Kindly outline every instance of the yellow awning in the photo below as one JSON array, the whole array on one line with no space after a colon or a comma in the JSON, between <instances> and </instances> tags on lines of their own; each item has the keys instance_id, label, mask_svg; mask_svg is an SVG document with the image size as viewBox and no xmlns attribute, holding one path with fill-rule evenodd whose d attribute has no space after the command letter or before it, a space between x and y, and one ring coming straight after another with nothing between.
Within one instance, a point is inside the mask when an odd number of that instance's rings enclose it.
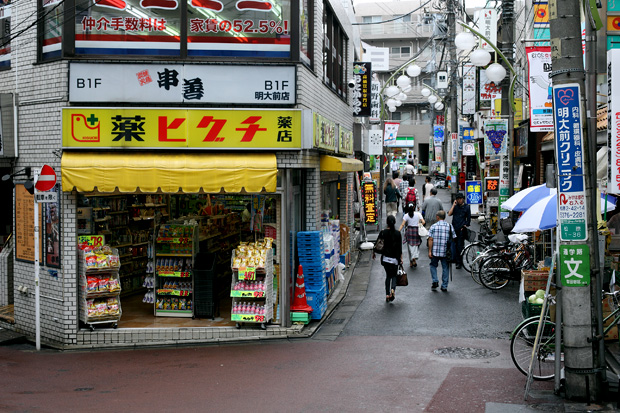
<instances>
[{"instance_id":1,"label":"yellow awning","mask_svg":"<svg viewBox=\"0 0 620 413\"><path fill-rule=\"evenodd\" d=\"M363 162L356 159L350 158L344 158L326 155L321 155L320 160L320 170L323 171L346 172L360 171L363 170Z\"/></svg>"},{"instance_id":2,"label":"yellow awning","mask_svg":"<svg viewBox=\"0 0 620 413\"><path fill-rule=\"evenodd\" d=\"M192 193L205 192L218 193L222 188L227 192L239 192L243 189L248 192L255 193L261 192L264 188L266 192L276 192L277 166L276 156L272 153L249 154L243 153L211 153L207 154L161 153L64 152L61 161L62 191L71 191L75 188L78 192L115 192L117 188L121 192L154 192L175 193L179 192Z\"/></svg>"}]
</instances>

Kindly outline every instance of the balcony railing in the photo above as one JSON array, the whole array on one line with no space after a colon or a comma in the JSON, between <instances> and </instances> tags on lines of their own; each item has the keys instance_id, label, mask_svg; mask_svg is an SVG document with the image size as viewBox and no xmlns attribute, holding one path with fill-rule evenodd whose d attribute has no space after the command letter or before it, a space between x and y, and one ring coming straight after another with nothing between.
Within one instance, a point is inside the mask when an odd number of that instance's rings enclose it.
<instances>
[{"instance_id":1,"label":"balcony railing","mask_svg":"<svg viewBox=\"0 0 620 413\"><path fill-rule=\"evenodd\" d=\"M400 22L397 21L380 24L360 25L362 39L366 37L371 37L375 35L391 35L396 34L420 37L429 37L432 33L432 25L421 24L417 22Z\"/></svg>"}]
</instances>

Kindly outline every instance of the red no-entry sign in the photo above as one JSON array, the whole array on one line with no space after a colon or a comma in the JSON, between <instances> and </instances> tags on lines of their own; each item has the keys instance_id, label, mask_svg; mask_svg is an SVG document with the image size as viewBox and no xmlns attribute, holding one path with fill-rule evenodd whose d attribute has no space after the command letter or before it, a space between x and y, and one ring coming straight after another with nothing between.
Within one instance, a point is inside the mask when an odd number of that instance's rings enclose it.
<instances>
[{"instance_id":1,"label":"red no-entry sign","mask_svg":"<svg viewBox=\"0 0 620 413\"><path fill-rule=\"evenodd\" d=\"M39 191L47 191L54 187L56 183L56 178L57 180L56 174L52 167L45 164L42 168L37 181L34 187Z\"/></svg>"}]
</instances>

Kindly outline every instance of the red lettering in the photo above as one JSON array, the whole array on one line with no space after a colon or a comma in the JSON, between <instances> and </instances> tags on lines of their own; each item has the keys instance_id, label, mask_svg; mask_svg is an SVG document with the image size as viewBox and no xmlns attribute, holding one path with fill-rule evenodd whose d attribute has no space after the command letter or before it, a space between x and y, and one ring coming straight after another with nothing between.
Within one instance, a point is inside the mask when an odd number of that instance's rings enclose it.
<instances>
[{"instance_id":1,"label":"red lettering","mask_svg":"<svg viewBox=\"0 0 620 413\"><path fill-rule=\"evenodd\" d=\"M161 115L158 120L158 140L161 142L183 142L187 140L185 138L177 139L172 139L168 138L168 129L178 129L184 122L186 118L176 118L172 121L170 125L167 124L167 117Z\"/></svg>"},{"instance_id":2,"label":"red lettering","mask_svg":"<svg viewBox=\"0 0 620 413\"><path fill-rule=\"evenodd\" d=\"M221 131L226 123L226 119L215 119L211 116L204 116L198 124L197 128L207 128L212 122L213 125L205 137L204 142L220 142L226 138L218 136Z\"/></svg>"}]
</instances>

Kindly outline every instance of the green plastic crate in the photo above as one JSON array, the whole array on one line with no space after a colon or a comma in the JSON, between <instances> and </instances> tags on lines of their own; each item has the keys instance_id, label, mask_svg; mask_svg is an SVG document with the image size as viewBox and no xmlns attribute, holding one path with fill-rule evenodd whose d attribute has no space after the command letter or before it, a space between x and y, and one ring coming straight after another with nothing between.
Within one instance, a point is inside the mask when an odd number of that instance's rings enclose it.
<instances>
[{"instance_id":1,"label":"green plastic crate","mask_svg":"<svg viewBox=\"0 0 620 413\"><path fill-rule=\"evenodd\" d=\"M291 322L295 323L299 323L308 324L310 321L310 315L309 313L301 312L292 312L290 313L291 317Z\"/></svg>"}]
</instances>

